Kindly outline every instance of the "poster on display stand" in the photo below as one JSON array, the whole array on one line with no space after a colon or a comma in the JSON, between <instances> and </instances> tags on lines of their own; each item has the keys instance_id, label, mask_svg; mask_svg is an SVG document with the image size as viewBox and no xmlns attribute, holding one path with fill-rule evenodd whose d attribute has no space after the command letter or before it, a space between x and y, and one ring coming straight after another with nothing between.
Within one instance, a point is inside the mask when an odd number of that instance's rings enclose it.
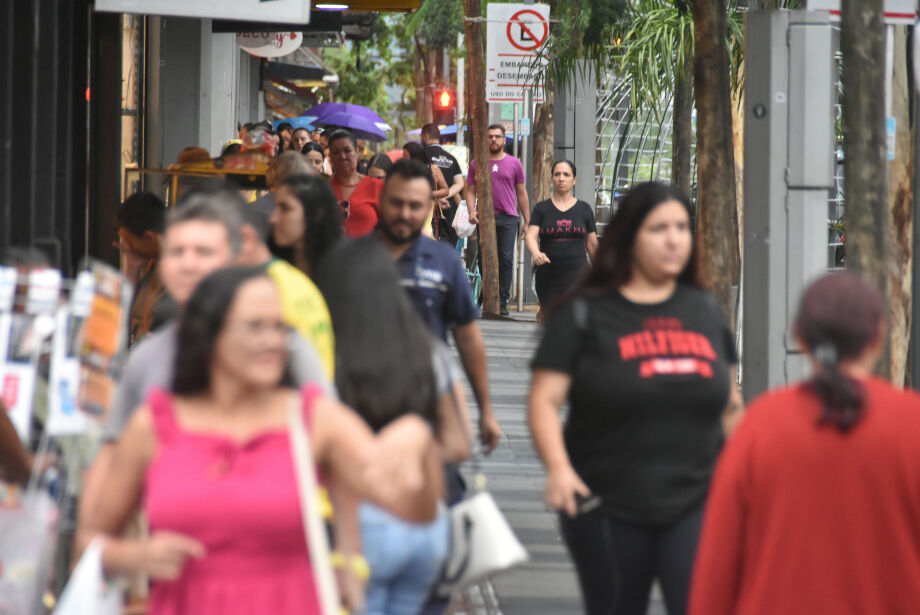
<instances>
[{"instance_id":1,"label":"poster on display stand","mask_svg":"<svg viewBox=\"0 0 920 615\"><path fill-rule=\"evenodd\" d=\"M127 321L133 289L118 270L102 263L92 262L89 269L93 277L93 292L89 304L89 309L80 329L79 340L79 354L80 368L77 406L100 423L104 423L107 417L116 380L127 345Z\"/></svg>"},{"instance_id":2,"label":"poster on display stand","mask_svg":"<svg viewBox=\"0 0 920 615\"><path fill-rule=\"evenodd\" d=\"M60 297L61 275L59 271L51 269L38 269L30 272L24 284L13 284L12 301L5 301L9 298L9 283L13 276L8 269L0 274L0 299L6 302L0 308L8 308L0 313L0 398L21 439L27 443L29 439L37 374L37 364L43 341L53 332L53 321L50 315L56 308Z\"/></svg>"},{"instance_id":3,"label":"poster on display stand","mask_svg":"<svg viewBox=\"0 0 920 615\"><path fill-rule=\"evenodd\" d=\"M94 276L88 271L82 271L74 282L69 305L59 309L55 316L55 330L52 342L48 394L49 410L47 427L48 433L53 437L89 434L99 426L96 420L79 406L78 399L81 366L80 361L82 327L89 314L94 294Z\"/></svg>"}]
</instances>

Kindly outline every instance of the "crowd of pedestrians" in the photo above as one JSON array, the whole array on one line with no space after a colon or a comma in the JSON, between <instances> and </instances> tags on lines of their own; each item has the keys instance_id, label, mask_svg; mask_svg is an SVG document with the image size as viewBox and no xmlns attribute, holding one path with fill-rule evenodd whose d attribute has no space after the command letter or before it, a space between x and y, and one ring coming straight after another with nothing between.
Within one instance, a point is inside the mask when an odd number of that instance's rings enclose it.
<instances>
[{"instance_id":1,"label":"crowd of pedestrians","mask_svg":"<svg viewBox=\"0 0 920 615\"><path fill-rule=\"evenodd\" d=\"M339 598L356 615L443 614L448 602L435 591L451 549L449 507L462 500L466 487L458 466L473 455L476 431L486 454L499 445L503 434L492 407L485 343L452 223L463 195L476 222L475 163L466 177L456 159L440 145L437 125L424 126L421 143L407 143L400 159L365 155L365 145L346 129L318 135L289 125L246 124L228 151L256 146L270 155L266 194L252 195L223 184L189 186L172 210L151 193L131 195L116 219L126 275L136 287L129 320L131 347L106 419L103 441L85 476L78 512L77 551L99 543L107 575L140 574L150 581L150 615L321 613L321 579L302 515L302 484L294 461L292 416L302 419L330 533ZM804 294L793 334L814 367L811 379L757 398L745 409L738 386L738 355L730 323L700 280L691 202L674 187L654 182L636 185L620 199L600 241L592 206L575 197L576 167L566 159L552 165L552 196L530 208L520 161L506 153L504 127L492 125L486 137L498 242L501 309L507 315L515 244L523 238L533 262L542 323L526 411L534 444L547 470L545 501L557 515L589 615L646 615L653 583L659 583L669 614L913 613L920 604L920 399L871 375L883 348L885 304L870 284L852 273L824 276ZM0 468L4 480L24 481L35 461L0 411ZM139 510L150 533L124 533ZM477 431L464 392L465 379L475 398Z\"/></svg>"}]
</instances>

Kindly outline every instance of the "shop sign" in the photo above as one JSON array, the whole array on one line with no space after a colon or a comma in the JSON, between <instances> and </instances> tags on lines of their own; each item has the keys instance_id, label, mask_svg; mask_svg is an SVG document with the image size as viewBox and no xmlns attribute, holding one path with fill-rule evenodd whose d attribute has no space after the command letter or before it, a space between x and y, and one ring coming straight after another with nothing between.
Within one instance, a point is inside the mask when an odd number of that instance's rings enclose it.
<instances>
[{"instance_id":1,"label":"shop sign","mask_svg":"<svg viewBox=\"0 0 920 615\"><path fill-rule=\"evenodd\" d=\"M288 55L300 47L303 41L303 35L299 32L249 32L237 34L236 41L243 50L254 56L270 58Z\"/></svg>"}]
</instances>

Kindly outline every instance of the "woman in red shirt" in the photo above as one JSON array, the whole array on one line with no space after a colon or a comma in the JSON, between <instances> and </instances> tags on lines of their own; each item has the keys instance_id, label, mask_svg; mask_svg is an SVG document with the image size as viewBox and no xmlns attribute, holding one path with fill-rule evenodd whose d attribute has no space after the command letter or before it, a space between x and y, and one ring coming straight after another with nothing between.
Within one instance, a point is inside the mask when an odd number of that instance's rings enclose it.
<instances>
[{"instance_id":1,"label":"woman in red shirt","mask_svg":"<svg viewBox=\"0 0 920 615\"><path fill-rule=\"evenodd\" d=\"M852 273L838 273L821 278L805 293L795 329L800 344L809 354L815 375L805 383L768 393L754 402L721 456L711 487L693 578L690 613L696 615L903 614L920 612L920 398L871 375L883 347L883 302L874 287Z\"/></svg>"},{"instance_id":2,"label":"woman in red shirt","mask_svg":"<svg viewBox=\"0 0 920 615\"><path fill-rule=\"evenodd\" d=\"M358 151L354 134L347 130L341 129L333 132L328 139L329 153L333 173L330 184L343 211L345 232L348 237L355 238L369 234L377 226L379 199L383 184L381 180L357 173Z\"/></svg>"}]
</instances>

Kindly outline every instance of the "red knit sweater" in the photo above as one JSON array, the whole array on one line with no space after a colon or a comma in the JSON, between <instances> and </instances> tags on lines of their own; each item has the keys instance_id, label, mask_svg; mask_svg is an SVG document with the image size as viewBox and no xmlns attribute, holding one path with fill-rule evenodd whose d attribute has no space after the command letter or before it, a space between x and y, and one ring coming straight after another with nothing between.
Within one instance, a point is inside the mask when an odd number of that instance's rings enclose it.
<instances>
[{"instance_id":1,"label":"red knit sweater","mask_svg":"<svg viewBox=\"0 0 920 615\"><path fill-rule=\"evenodd\" d=\"M899 391L878 378L867 382L867 414L847 435L832 427L815 425L820 412L818 399L801 386L764 395L752 404L745 419L723 451L712 482L693 576L690 615L895 615L920 613L920 395Z\"/></svg>"}]
</instances>

